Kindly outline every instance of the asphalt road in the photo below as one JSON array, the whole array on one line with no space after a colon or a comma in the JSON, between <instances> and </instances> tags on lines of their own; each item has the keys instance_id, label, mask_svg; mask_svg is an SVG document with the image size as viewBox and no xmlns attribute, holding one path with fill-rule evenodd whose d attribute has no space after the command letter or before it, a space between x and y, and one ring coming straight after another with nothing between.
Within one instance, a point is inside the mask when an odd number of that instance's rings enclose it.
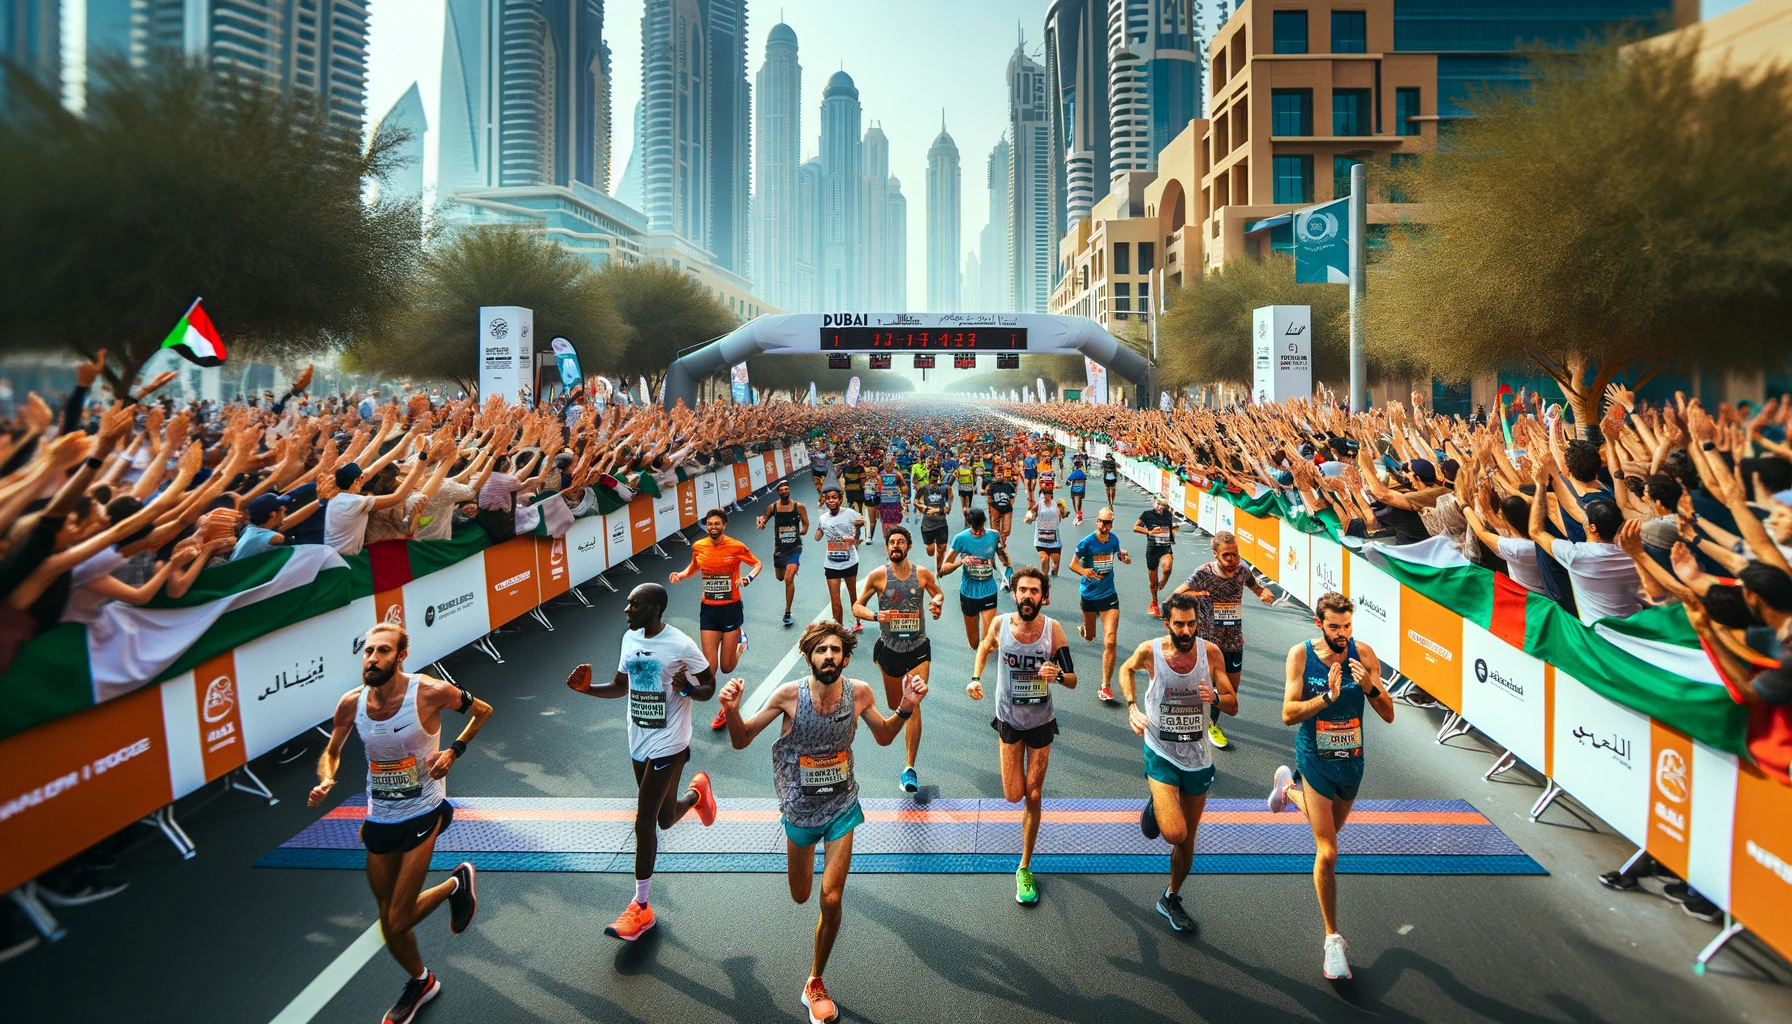
<instances>
[{"instance_id":1,"label":"asphalt road","mask_svg":"<svg viewBox=\"0 0 1792 1024\"><path fill-rule=\"evenodd\" d=\"M1201 931L1177 936L1153 910L1162 876L1040 874L1041 904L1017 907L1010 875L866 875L851 877L828 983L847 1021L1499 1021L1503 1023L1792 1020L1792 969L1746 935L1696 977L1692 957L1717 931L1655 896L1609 894L1593 880L1628 857L1630 844L1566 798L1534 825L1524 816L1541 783L1523 770L1481 781L1497 752L1477 734L1436 745L1437 714L1401 705L1392 727L1372 720L1364 798L1466 798L1551 872L1547 877L1347 876L1340 880L1340 914L1357 978L1335 985L1320 977L1322 927L1307 875L1195 875L1183 892ZM304 806L319 739L303 759L255 766L282 801L276 806L214 788L182 803L181 816L200 853L187 863L146 829L121 862L130 890L98 904L60 912L69 937L0 966L7 1021L164 1021L254 1024L271 1021L374 924L373 903L359 871L253 869L253 861L318 818ZM479 915L468 933L450 937L444 912L418 929L423 953L445 988L420 1021L802 1021L799 997L810 956L816 905L794 905L781 874L661 874L652 892L660 926L632 946L601 934L633 893L628 874L483 873ZM615 573L618 595L588 588L596 608L563 601L548 609L555 631L531 622L498 638L504 664L467 649L446 661L458 680L495 706L496 716L448 780L451 795L632 797L622 702L591 700L564 689L565 673L582 660L608 672L624 630L621 593L681 565L686 548L670 546L676 562L642 556L643 577ZM972 658L951 600L931 628L935 661L919 767L928 797L994 797L1001 793L989 707L963 695ZM1281 657L1311 629L1303 610L1246 602L1247 652L1239 718L1224 722L1234 748L1219 754L1215 797L1261 798L1294 740L1279 718ZM1046 782L1047 797L1145 797L1138 742L1119 708L1095 700L1100 648L1072 639L1083 685L1056 702L1061 729ZM720 796L772 796L769 736L742 753L698 723L691 766L710 772ZM309 1020L377 1022L404 980L389 956L376 950ZM768 574L746 594L751 648L737 673L756 686L792 646L796 631L781 628L782 590ZM864 796L896 796L902 743L880 749L862 735L854 750ZM1122 654L1160 629L1147 615L1143 568L1121 566ZM799 576L796 618L805 623L827 603L817 557ZM675 587L672 623L695 635L696 583ZM360 744L352 740L332 804L360 790ZM1126 531L1146 502L1123 483L1118 513L1129 550L1143 552ZM1074 577L1064 575L1052 614L1075 631ZM740 516L732 532L769 561L771 538ZM1183 573L1207 557L1206 543L1184 536L1176 560ZM1031 529L1017 523L1012 552L1031 554ZM877 679L867 654L848 674ZM805 478L796 493L814 509L815 494Z\"/></svg>"}]
</instances>

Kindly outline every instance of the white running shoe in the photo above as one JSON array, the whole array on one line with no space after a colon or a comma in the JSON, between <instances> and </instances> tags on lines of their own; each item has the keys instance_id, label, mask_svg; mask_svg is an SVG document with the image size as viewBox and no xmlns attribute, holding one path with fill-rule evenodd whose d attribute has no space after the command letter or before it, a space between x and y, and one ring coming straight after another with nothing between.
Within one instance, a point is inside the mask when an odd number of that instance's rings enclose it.
<instances>
[{"instance_id":1,"label":"white running shoe","mask_svg":"<svg viewBox=\"0 0 1792 1024\"><path fill-rule=\"evenodd\" d=\"M1284 765L1278 767L1274 774L1271 792L1266 801L1268 810L1273 813L1279 813L1286 809L1289 802L1287 795L1287 790L1292 781L1292 771L1288 766Z\"/></svg>"},{"instance_id":2,"label":"white running shoe","mask_svg":"<svg viewBox=\"0 0 1792 1024\"><path fill-rule=\"evenodd\" d=\"M1347 957L1347 945L1343 937L1335 932L1326 936L1324 943L1324 957L1322 970L1325 977L1332 980L1348 979L1352 977Z\"/></svg>"}]
</instances>

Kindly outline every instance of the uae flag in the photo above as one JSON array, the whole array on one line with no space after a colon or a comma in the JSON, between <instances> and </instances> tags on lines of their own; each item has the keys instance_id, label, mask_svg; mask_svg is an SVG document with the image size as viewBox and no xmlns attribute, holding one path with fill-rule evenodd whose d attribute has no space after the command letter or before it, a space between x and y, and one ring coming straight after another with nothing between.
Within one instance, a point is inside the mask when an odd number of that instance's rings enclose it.
<instances>
[{"instance_id":1,"label":"uae flag","mask_svg":"<svg viewBox=\"0 0 1792 1024\"><path fill-rule=\"evenodd\" d=\"M226 361L226 351L217 331L202 307L201 300L196 298L189 308L160 346L161 349L171 349L189 361L203 367L215 367Z\"/></svg>"}]
</instances>

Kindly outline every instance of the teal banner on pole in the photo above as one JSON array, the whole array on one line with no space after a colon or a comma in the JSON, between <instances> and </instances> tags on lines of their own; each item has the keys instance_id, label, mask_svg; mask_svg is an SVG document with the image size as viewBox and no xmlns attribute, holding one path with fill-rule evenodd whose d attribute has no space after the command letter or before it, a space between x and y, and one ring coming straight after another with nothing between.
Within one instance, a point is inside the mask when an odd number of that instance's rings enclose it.
<instances>
[{"instance_id":1,"label":"teal banner on pole","mask_svg":"<svg viewBox=\"0 0 1792 1024\"><path fill-rule=\"evenodd\" d=\"M1305 208L1295 212L1293 227L1295 255L1295 279L1297 283L1349 283L1349 201L1347 197L1332 202Z\"/></svg>"}]
</instances>

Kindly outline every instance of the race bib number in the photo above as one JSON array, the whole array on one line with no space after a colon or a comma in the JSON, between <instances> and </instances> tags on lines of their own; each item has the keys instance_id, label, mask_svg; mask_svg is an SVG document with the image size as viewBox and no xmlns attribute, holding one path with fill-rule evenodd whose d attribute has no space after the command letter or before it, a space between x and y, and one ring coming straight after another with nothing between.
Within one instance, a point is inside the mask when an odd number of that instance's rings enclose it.
<instances>
[{"instance_id":1,"label":"race bib number","mask_svg":"<svg viewBox=\"0 0 1792 1024\"><path fill-rule=\"evenodd\" d=\"M1359 758L1362 754L1362 730L1360 717L1339 721L1316 720L1316 744L1318 755L1323 758L1344 759Z\"/></svg>"},{"instance_id":2,"label":"race bib number","mask_svg":"<svg viewBox=\"0 0 1792 1024\"><path fill-rule=\"evenodd\" d=\"M897 636L908 637L919 633L922 627L920 614L918 610L914 612L902 611L896 611L888 621L888 625L891 633Z\"/></svg>"},{"instance_id":3,"label":"race bib number","mask_svg":"<svg viewBox=\"0 0 1792 1024\"><path fill-rule=\"evenodd\" d=\"M1036 534L1037 541L1041 544L1052 544L1057 542L1057 537L1058 531L1056 527L1042 527L1037 529Z\"/></svg>"},{"instance_id":4,"label":"race bib number","mask_svg":"<svg viewBox=\"0 0 1792 1024\"><path fill-rule=\"evenodd\" d=\"M967 578L974 580L989 580L993 578L994 572L992 560L973 556L965 559Z\"/></svg>"},{"instance_id":5,"label":"race bib number","mask_svg":"<svg viewBox=\"0 0 1792 1024\"><path fill-rule=\"evenodd\" d=\"M1098 575L1109 575L1112 571L1113 554L1109 553L1098 553L1090 556L1091 570Z\"/></svg>"},{"instance_id":6,"label":"race bib number","mask_svg":"<svg viewBox=\"0 0 1792 1024\"><path fill-rule=\"evenodd\" d=\"M992 495L992 502L997 509L1006 512L1012 507L1012 497L1005 493L997 493Z\"/></svg>"},{"instance_id":7,"label":"race bib number","mask_svg":"<svg viewBox=\"0 0 1792 1024\"><path fill-rule=\"evenodd\" d=\"M1074 494L1080 494L1085 493L1086 489L1085 483L1081 481L1073 481L1070 485L1070 491Z\"/></svg>"},{"instance_id":8,"label":"race bib number","mask_svg":"<svg viewBox=\"0 0 1792 1024\"><path fill-rule=\"evenodd\" d=\"M370 797L377 800L398 801L416 798L422 794L422 777L415 756L407 756L398 760L388 761L373 760L370 764Z\"/></svg>"},{"instance_id":9,"label":"race bib number","mask_svg":"<svg viewBox=\"0 0 1792 1024\"><path fill-rule=\"evenodd\" d=\"M791 526L777 526L776 541L779 546L786 547L792 547L798 544L798 528L792 524Z\"/></svg>"},{"instance_id":10,"label":"race bib number","mask_svg":"<svg viewBox=\"0 0 1792 1024\"><path fill-rule=\"evenodd\" d=\"M1038 705L1046 702L1049 683L1036 672L1025 673L1016 671L1010 677L1010 700L1013 705Z\"/></svg>"},{"instance_id":11,"label":"race bib number","mask_svg":"<svg viewBox=\"0 0 1792 1024\"><path fill-rule=\"evenodd\" d=\"M808 796L817 797L837 795L845 791L852 778L852 766L850 750L824 755L800 755L798 767L802 792Z\"/></svg>"},{"instance_id":12,"label":"race bib number","mask_svg":"<svg viewBox=\"0 0 1792 1024\"><path fill-rule=\"evenodd\" d=\"M841 565L849 563L856 548L856 543L851 541L828 540L827 561Z\"/></svg>"},{"instance_id":13,"label":"race bib number","mask_svg":"<svg viewBox=\"0 0 1792 1024\"><path fill-rule=\"evenodd\" d=\"M647 690L631 689L629 695L629 705L631 721L637 726L644 729L663 729L667 727L667 699L663 689Z\"/></svg>"},{"instance_id":14,"label":"race bib number","mask_svg":"<svg viewBox=\"0 0 1792 1024\"><path fill-rule=\"evenodd\" d=\"M1197 690L1171 690L1165 692L1163 701L1159 704L1158 729L1159 739L1167 742L1184 743L1197 741L1205 728L1205 704L1200 699Z\"/></svg>"},{"instance_id":15,"label":"race bib number","mask_svg":"<svg viewBox=\"0 0 1792 1024\"><path fill-rule=\"evenodd\" d=\"M1110 470L1105 470L1103 476L1104 482L1111 484L1117 482L1117 472Z\"/></svg>"},{"instance_id":16,"label":"race bib number","mask_svg":"<svg viewBox=\"0 0 1792 1024\"><path fill-rule=\"evenodd\" d=\"M1238 626L1241 622L1241 602L1213 602L1213 618L1216 626Z\"/></svg>"},{"instance_id":17,"label":"race bib number","mask_svg":"<svg viewBox=\"0 0 1792 1024\"><path fill-rule=\"evenodd\" d=\"M733 576L724 574L704 574L702 578L703 594L705 598L727 600L732 598L734 590Z\"/></svg>"},{"instance_id":18,"label":"race bib number","mask_svg":"<svg viewBox=\"0 0 1792 1024\"><path fill-rule=\"evenodd\" d=\"M1172 533L1171 529L1167 527L1153 527L1149 533L1149 537L1154 544L1160 546L1166 546L1171 543Z\"/></svg>"}]
</instances>

